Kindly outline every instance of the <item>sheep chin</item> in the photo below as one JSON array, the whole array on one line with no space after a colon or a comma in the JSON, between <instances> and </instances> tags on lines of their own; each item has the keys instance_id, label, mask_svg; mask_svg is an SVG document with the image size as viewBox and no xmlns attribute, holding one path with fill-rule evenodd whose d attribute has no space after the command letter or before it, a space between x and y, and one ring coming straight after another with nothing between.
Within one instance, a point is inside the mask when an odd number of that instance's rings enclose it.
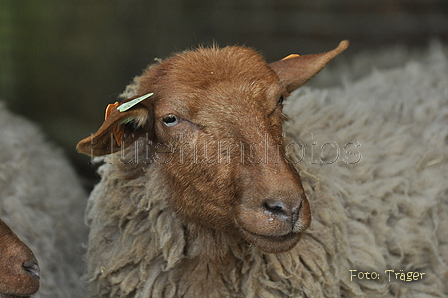
<instances>
[{"instance_id":1,"label":"sheep chin","mask_svg":"<svg viewBox=\"0 0 448 298\"><path fill-rule=\"evenodd\" d=\"M25 273L27 276L22 275L17 277L17 281L19 281L24 285L18 289L6 291L4 293L0 293L0 298L16 298L20 297L22 298L26 297L30 297L38 291L40 286L39 278L35 276L28 273Z\"/></svg>"}]
</instances>

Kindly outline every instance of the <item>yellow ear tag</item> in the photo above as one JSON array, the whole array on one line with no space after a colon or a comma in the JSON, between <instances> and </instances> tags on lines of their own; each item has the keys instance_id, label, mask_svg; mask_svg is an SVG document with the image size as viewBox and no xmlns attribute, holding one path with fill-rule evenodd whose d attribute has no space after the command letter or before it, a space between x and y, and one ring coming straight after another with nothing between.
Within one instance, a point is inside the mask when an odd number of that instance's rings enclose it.
<instances>
[{"instance_id":1,"label":"yellow ear tag","mask_svg":"<svg viewBox=\"0 0 448 298\"><path fill-rule=\"evenodd\" d=\"M301 55L295 54L291 54L287 56L280 60L284 60L292 58L298 57Z\"/></svg>"},{"instance_id":2,"label":"yellow ear tag","mask_svg":"<svg viewBox=\"0 0 448 298\"><path fill-rule=\"evenodd\" d=\"M128 110L142 101L149 97L153 95L155 93L149 93L129 101L121 104L117 102L113 104L109 104L106 108L105 115L105 120L109 117L113 110L116 109L120 112L124 112ZM120 147L124 135L125 127L122 123L121 125L113 126L113 132L114 138L118 146Z\"/></svg>"},{"instance_id":3,"label":"yellow ear tag","mask_svg":"<svg viewBox=\"0 0 448 298\"><path fill-rule=\"evenodd\" d=\"M113 110L116 109L119 104L120 103L116 102L113 104L108 104L107 108L106 106L105 116L105 120L109 117Z\"/></svg>"},{"instance_id":4,"label":"yellow ear tag","mask_svg":"<svg viewBox=\"0 0 448 298\"><path fill-rule=\"evenodd\" d=\"M123 125L113 126L113 132L114 138L118 146L121 146L121 144L124 134L124 129L125 127ZM113 104L109 104L106 108L105 115L105 120L109 117L113 110L117 108L119 105L118 101Z\"/></svg>"}]
</instances>

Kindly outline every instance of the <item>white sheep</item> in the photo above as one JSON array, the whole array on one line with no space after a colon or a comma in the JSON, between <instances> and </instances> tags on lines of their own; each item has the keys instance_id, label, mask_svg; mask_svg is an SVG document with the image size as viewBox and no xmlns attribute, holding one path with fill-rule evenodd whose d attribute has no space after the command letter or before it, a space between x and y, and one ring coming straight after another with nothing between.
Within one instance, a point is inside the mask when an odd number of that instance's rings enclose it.
<instances>
[{"instance_id":1,"label":"white sheep","mask_svg":"<svg viewBox=\"0 0 448 298\"><path fill-rule=\"evenodd\" d=\"M107 155L99 169L102 179L90 196L87 215L90 226L87 276L90 283L90 297L422 297L442 297L448 294L448 185L447 158L448 126L448 62L440 49L433 50L422 62L410 62L404 67L386 71L377 71L359 81L337 88L324 90L303 88L287 98L284 110L290 120L284 124L285 139L281 138L278 124L283 100L281 85L290 91L304 82L328 62L313 68L312 56L302 56L302 67L297 73L286 66L294 57L267 65L253 52L245 56L235 52L220 60L223 48L183 53L150 68L129 87L123 95L133 106L118 110L122 105L116 103L107 110L105 122L98 132L78 144L78 151L94 155ZM282 84L275 81L269 68L274 69ZM292 163L300 172L300 183L296 178ZM308 201L312 216L311 225L308 210ZM340 46L331 58L341 51Z\"/></svg>"},{"instance_id":2,"label":"white sheep","mask_svg":"<svg viewBox=\"0 0 448 298\"><path fill-rule=\"evenodd\" d=\"M32 249L38 259L41 272L41 286L39 291L34 297L81 297L86 294L81 281L82 275L85 267L83 257L87 240L87 229L83 219L87 196L81 186L72 168L60 150L44 139L43 134L35 125L24 119L9 112L0 101L0 182L0 218L9 225L14 232Z\"/></svg>"}]
</instances>

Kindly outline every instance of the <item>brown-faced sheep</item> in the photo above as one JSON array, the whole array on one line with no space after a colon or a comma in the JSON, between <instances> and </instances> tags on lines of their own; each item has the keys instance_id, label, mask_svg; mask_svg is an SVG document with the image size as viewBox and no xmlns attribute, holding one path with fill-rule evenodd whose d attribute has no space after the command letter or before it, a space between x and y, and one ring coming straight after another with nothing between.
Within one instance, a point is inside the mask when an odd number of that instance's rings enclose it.
<instances>
[{"instance_id":1,"label":"brown-faced sheep","mask_svg":"<svg viewBox=\"0 0 448 298\"><path fill-rule=\"evenodd\" d=\"M28 297L38 291L39 287L40 272L38 263L33 253L12 231L4 222L0 220L0 297L5 298L24 297Z\"/></svg>"},{"instance_id":2,"label":"brown-faced sheep","mask_svg":"<svg viewBox=\"0 0 448 298\"><path fill-rule=\"evenodd\" d=\"M85 267L83 257L87 240L87 229L83 220L87 197L73 169L62 153L60 149L46 140L43 134L36 125L8 111L0 101L0 218L13 229L15 234L28 245L38 258L41 271L41 284L39 292L32 296L37 298L74 297L81 297L85 295L81 278Z\"/></svg>"},{"instance_id":3,"label":"brown-faced sheep","mask_svg":"<svg viewBox=\"0 0 448 298\"><path fill-rule=\"evenodd\" d=\"M90 297L424 297L439 297L448 294L444 281L447 277L448 248L448 195L446 164L448 81L447 61L443 55L434 54L427 64L411 64L395 71L376 73L343 89L320 90L304 89L288 98L288 113L295 124L282 126L285 118L282 113L283 102L292 90L304 83L348 45L344 42L335 50L322 55L294 56L267 65L253 50L237 47L202 49L179 54L149 68L123 94L125 104L110 105L100 131L78 143L78 150L94 156L107 155L99 171L103 177L90 196L87 215L90 226L87 278L90 284ZM292 165L300 169L301 179Z\"/></svg>"}]
</instances>

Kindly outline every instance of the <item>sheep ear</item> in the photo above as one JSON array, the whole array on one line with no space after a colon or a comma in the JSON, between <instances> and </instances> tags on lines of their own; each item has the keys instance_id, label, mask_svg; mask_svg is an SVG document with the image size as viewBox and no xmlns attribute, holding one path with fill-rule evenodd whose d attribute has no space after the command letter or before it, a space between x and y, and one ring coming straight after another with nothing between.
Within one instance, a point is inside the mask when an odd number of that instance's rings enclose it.
<instances>
[{"instance_id":1,"label":"sheep ear","mask_svg":"<svg viewBox=\"0 0 448 298\"><path fill-rule=\"evenodd\" d=\"M285 83L288 92L292 91L304 84L315 75L331 60L337 55L343 51L348 47L349 43L347 40L343 40L334 50L325 53L299 56L301 55L290 55L281 60L270 63L269 65L277 74L281 81Z\"/></svg>"},{"instance_id":2,"label":"sheep ear","mask_svg":"<svg viewBox=\"0 0 448 298\"><path fill-rule=\"evenodd\" d=\"M137 140L141 136L149 131L150 119L150 114L148 108L144 105L136 101L140 100L143 96L132 98L121 104L117 103L108 105L105 115L105 120L97 132L82 140L77 145L77 150L82 153L92 156L101 156L113 153L127 147Z\"/></svg>"}]
</instances>

